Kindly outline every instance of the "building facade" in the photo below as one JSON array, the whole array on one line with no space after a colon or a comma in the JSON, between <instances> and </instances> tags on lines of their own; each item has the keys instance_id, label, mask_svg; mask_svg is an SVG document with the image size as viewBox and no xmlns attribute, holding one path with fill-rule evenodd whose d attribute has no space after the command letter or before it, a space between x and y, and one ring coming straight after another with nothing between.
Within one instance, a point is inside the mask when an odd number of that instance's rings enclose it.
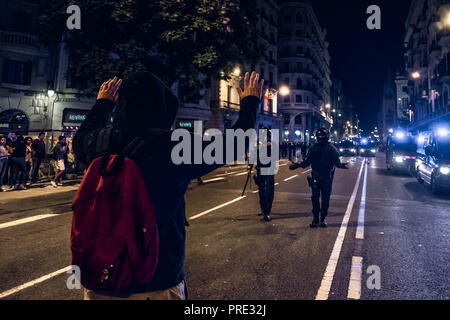
<instances>
[{"instance_id":1,"label":"building facade","mask_svg":"<svg viewBox=\"0 0 450 320\"><path fill-rule=\"evenodd\" d=\"M383 141L385 141L390 131L396 127L397 123L397 88L395 84L394 79L389 71L386 78L385 83L383 89L383 97L382 101L381 114L380 133L382 137Z\"/></svg>"},{"instance_id":2,"label":"building facade","mask_svg":"<svg viewBox=\"0 0 450 320\"><path fill-rule=\"evenodd\" d=\"M450 0L414 0L411 5L406 23L406 32L404 41L405 47L405 63L409 78L408 83L408 93L410 97L410 107L409 112L411 120L409 130L416 133L427 130L440 123L450 123L450 65Z\"/></svg>"},{"instance_id":3,"label":"building facade","mask_svg":"<svg viewBox=\"0 0 450 320\"><path fill-rule=\"evenodd\" d=\"M236 66L236 69L229 75L230 79L213 81L210 91L211 101L210 105L211 109L211 115L206 124L206 128L217 128L223 130L229 128L237 120L239 109L239 98L236 90L244 75L242 70L254 70L260 74L260 78L265 78L263 97L258 110L256 129L263 127L274 129L279 129L281 121L278 111L278 75L277 58L278 36L278 20L279 6L277 1L273 0L256 0L256 10L258 17L258 21L255 27L254 33L258 36L258 44L265 48L262 57L255 66Z\"/></svg>"},{"instance_id":4,"label":"building facade","mask_svg":"<svg viewBox=\"0 0 450 320\"><path fill-rule=\"evenodd\" d=\"M290 89L290 95L280 98L279 105L279 110L282 116L283 125L282 136L283 141L298 142L312 142L315 130L322 126L330 128L332 124L330 94L331 83L330 72L330 57L328 51L328 44L326 40L326 31L322 29L314 13L311 1L304 1L284 1L280 3L279 26L279 52L278 57L279 85L287 85Z\"/></svg>"}]
</instances>

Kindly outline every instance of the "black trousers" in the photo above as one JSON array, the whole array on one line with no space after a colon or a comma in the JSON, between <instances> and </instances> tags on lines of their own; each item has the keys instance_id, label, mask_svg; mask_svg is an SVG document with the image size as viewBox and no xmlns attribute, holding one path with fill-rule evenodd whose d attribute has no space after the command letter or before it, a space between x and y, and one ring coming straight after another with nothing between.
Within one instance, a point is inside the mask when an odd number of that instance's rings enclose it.
<instances>
[{"instance_id":1,"label":"black trousers","mask_svg":"<svg viewBox=\"0 0 450 320\"><path fill-rule=\"evenodd\" d=\"M324 219L327 217L328 213L330 198L332 190L332 186L333 180L327 177L313 177L312 182L312 195L313 215L315 220L318 221L319 219L319 213L320 215L320 219Z\"/></svg>"},{"instance_id":2,"label":"black trousers","mask_svg":"<svg viewBox=\"0 0 450 320\"><path fill-rule=\"evenodd\" d=\"M259 200L261 209L263 214L265 215L269 215L272 207L272 205L274 198L274 175L259 175L258 181L259 195Z\"/></svg>"},{"instance_id":3,"label":"black trousers","mask_svg":"<svg viewBox=\"0 0 450 320\"><path fill-rule=\"evenodd\" d=\"M34 182L38 181L38 176L39 170L41 163L42 159L40 158L34 158L32 159L33 163L32 168L31 181Z\"/></svg>"}]
</instances>

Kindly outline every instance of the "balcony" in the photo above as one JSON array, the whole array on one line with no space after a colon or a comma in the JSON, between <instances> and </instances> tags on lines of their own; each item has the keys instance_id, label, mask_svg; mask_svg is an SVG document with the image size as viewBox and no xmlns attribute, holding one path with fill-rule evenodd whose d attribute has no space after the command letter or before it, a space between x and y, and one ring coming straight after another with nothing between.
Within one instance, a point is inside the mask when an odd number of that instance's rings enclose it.
<instances>
[{"instance_id":1,"label":"balcony","mask_svg":"<svg viewBox=\"0 0 450 320\"><path fill-rule=\"evenodd\" d=\"M450 83L450 68L448 62L449 55L445 56L438 65L436 69L437 71L437 79L442 82L445 83Z\"/></svg>"},{"instance_id":2,"label":"balcony","mask_svg":"<svg viewBox=\"0 0 450 320\"><path fill-rule=\"evenodd\" d=\"M38 51L42 50L44 48L41 43L38 37L28 33L9 31L0 30L0 46L3 47L9 46L12 47L19 47L31 49L34 49Z\"/></svg>"}]
</instances>

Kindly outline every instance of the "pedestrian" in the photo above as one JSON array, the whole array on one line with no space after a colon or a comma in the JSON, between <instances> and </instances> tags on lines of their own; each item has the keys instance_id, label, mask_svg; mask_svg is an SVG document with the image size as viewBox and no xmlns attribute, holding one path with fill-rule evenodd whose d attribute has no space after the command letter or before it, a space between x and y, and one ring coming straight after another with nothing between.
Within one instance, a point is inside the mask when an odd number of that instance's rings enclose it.
<instances>
[{"instance_id":1,"label":"pedestrian","mask_svg":"<svg viewBox=\"0 0 450 320\"><path fill-rule=\"evenodd\" d=\"M172 149L178 142L171 140L172 133L171 129L177 113L179 102L177 98L166 85L154 75L148 72L137 72L129 75L122 83L118 96L116 93L122 81L115 78L106 82L101 86L96 103L74 137L73 146L76 155L81 162L88 164L95 158L99 151L117 153L126 145L137 137L143 137L150 144L134 161L140 169L147 187L148 193L154 207L159 235L159 249L158 262L152 282L139 285L134 284L129 293L129 299L186 299L184 266L186 231L185 202L184 197L191 180L196 179L224 165L218 164L209 165L205 164L195 165L185 164L175 165L171 158ZM263 81L259 81L259 75L254 72L250 76L247 72L244 78L244 90L237 88L241 103L240 107L239 118L233 128L246 130L255 127L257 109L260 103ZM104 135L107 130L108 114L114 109L116 100L118 104L115 109L112 126L117 134L111 134L107 140ZM111 299L115 298L85 288L85 299Z\"/></svg>"},{"instance_id":2,"label":"pedestrian","mask_svg":"<svg viewBox=\"0 0 450 320\"><path fill-rule=\"evenodd\" d=\"M31 137L27 137L26 139L25 137L26 151L26 159L25 157L26 165L25 179L24 183L26 184L28 182L29 178L29 176L32 164L32 146L33 140Z\"/></svg>"},{"instance_id":3,"label":"pedestrian","mask_svg":"<svg viewBox=\"0 0 450 320\"><path fill-rule=\"evenodd\" d=\"M31 147L32 151L31 155L32 157L32 166L31 183L35 183L38 182L39 178L39 171L41 163L45 156L45 144L44 142L45 134L44 132L40 132L37 139L34 140Z\"/></svg>"},{"instance_id":4,"label":"pedestrian","mask_svg":"<svg viewBox=\"0 0 450 320\"><path fill-rule=\"evenodd\" d=\"M7 168L7 163L9 154L6 148L6 137L4 136L0 136L0 192L1 192L5 191L3 187L4 183L4 178Z\"/></svg>"},{"instance_id":5,"label":"pedestrian","mask_svg":"<svg viewBox=\"0 0 450 320\"><path fill-rule=\"evenodd\" d=\"M54 161L55 178L51 181L51 185L55 188L59 187L57 186L62 186L61 178L65 171L65 165L64 161L65 155L67 152L67 148L66 137L64 136L59 136L57 145L54 148L53 153L55 158Z\"/></svg>"},{"instance_id":6,"label":"pedestrian","mask_svg":"<svg viewBox=\"0 0 450 320\"><path fill-rule=\"evenodd\" d=\"M309 227L314 228L319 225L319 213L320 215L320 227L327 227L326 218L328 214L329 203L332 190L332 185L334 176L335 168L348 169L346 164L342 164L340 161L339 154L335 147L329 143L329 131L325 128L319 128L316 132L316 137L317 141L315 145L309 149L306 158L299 164L292 164L289 169L294 170L300 167L305 168L311 165L312 169L312 177L308 177L309 184L312 189L312 205L313 221ZM322 202L320 205L320 199L321 198Z\"/></svg>"},{"instance_id":7,"label":"pedestrian","mask_svg":"<svg viewBox=\"0 0 450 320\"><path fill-rule=\"evenodd\" d=\"M258 153L257 164L256 169L257 171L254 177L255 182L258 186L259 200L261 211L258 215L263 216L263 220L267 222L272 220L270 215L274 198L274 175L277 170L274 170L273 174L261 174L261 168L268 168L272 165L269 163L264 165L261 161L259 154L260 149L258 149ZM267 140L260 143L261 144L267 144L267 156L271 158L271 153L274 148L272 148L272 144L271 137L270 130L266 128L261 128L267 130Z\"/></svg>"},{"instance_id":8,"label":"pedestrian","mask_svg":"<svg viewBox=\"0 0 450 320\"><path fill-rule=\"evenodd\" d=\"M14 151L15 141L16 143L17 137L16 132L12 132L14 131L8 133L6 144L6 148L9 154L6 166L5 178L4 183L9 185L10 179L12 175L13 171L12 160L11 156Z\"/></svg>"},{"instance_id":9,"label":"pedestrian","mask_svg":"<svg viewBox=\"0 0 450 320\"><path fill-rule=\"evenodd\" d=\"M25 190L26 168L26 146L23 135L18 135L16 139L13 144L13 151L11 155L11 166L12 170L9 183L10 189L21 190Z\"/></svg>"},{"instance_id":10,"label":"pedestrian","mask_svg":"<svg viewBox=\"0 0 450 320\"><path fill-rule=\"evenodd\" d=\"M306 142L303 142L301 145L301 150L302 160L306 158L307 151L307 147Z\"/></svg>"}]
</instances>

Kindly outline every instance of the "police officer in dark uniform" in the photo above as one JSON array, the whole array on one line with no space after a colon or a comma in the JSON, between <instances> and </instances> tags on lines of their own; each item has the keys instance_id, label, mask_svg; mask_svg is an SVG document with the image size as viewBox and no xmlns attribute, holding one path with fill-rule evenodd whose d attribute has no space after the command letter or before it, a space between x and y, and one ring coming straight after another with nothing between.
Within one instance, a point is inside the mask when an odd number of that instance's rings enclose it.
<instances>
[{"instance_id":1,"label":"police officer in dark uniform","mask_svg":"<svg viewBox=\"0 0 450 320\"><path fill-rule=\"evenodd\" d=\"M268 222L272 220L271 219L270 214L274 197L274 174L261 175L261 168L267 168L271 166L271 163L265 164L261 163L258 149L258 156L256 170L258 171L254 177L255 182L258 186L259 190L259 199L261 210L260 216L264 216L264 221ZM260 128L267 130L267 141L262 141L262 143L267 143L267 155L271 158L272 147L272 143L276 143L271 141L271 134L269 128Z\"/></svg>"},{"instance_id":2,"label":"police officer in dark uniform","mask_svg":"<svg viewBox=\"0 0 450 320\"><path fill-rule=\"evenodd\" d=\"M299 164L295 163L290 166L291 171L300 167L305 168L311 165L312 169L312 177L308 177L309 184L312 189L313 221L309 227L314 228L319 225L319 213L320 215L320 227L327 227L326 217L327 217L335 169L335 167L343 169L348 169L346 164L342 164L339 158L339 154L335 147L329 143L329 131L325 128L319 128L316 132L317 143L309 149L306 158ZM320 204L320 197L322 197L322 207Z\"/></svg>"}]
</instances>

